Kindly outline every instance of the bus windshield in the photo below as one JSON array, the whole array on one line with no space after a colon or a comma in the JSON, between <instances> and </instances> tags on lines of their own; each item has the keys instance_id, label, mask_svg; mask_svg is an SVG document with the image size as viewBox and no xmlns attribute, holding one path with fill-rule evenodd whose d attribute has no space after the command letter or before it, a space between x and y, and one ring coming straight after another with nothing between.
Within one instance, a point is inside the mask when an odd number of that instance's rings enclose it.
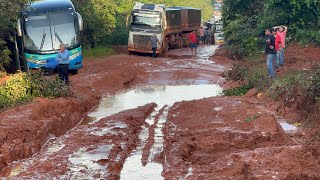
<instances>
[{"instance_id":1,"label":"bus windshield","mask_svg":"<svg viewBox=\"0 0 320 180\"><path fill-rule=\"evenodd\" d=\"M59 14L54 14L35 16L30 16L25 19L25 34L24 38L25 48L32 51L40 51L38 52L47 51L58 50L61 43L65 44L68 49L80 43L78 30L76 29L75 20L73 13L61 13Z\"/></svg>"}]
</instances>

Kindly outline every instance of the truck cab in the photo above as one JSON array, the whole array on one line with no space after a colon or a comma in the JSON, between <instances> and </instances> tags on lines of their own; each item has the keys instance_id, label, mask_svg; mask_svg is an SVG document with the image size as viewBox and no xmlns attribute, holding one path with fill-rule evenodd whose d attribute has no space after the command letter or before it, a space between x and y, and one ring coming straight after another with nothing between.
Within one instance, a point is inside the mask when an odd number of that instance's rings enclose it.
<instances>
[{"instance_id":1,"label":"truck cab","mask_svg":"<svg viewBox=\"0 0 320 180\"><path fill-rule=\"evenodd\" d=\"M131 13L131 16L129 30L128 48L129 52L152 53L150 39L153 35L157 37L162 46L164 39L164 30L166 26L166 19L165 6L161 4L145 4L137 2L134 7ZM157 48L156 53L160 54L164 50L161 46Z\"/></svg>"}]
</instances>

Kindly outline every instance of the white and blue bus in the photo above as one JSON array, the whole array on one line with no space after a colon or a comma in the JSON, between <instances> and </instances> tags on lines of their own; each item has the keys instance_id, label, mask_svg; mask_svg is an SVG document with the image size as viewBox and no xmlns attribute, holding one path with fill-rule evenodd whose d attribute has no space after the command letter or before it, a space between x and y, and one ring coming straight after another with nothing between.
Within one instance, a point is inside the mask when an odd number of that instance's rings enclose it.
<instances>
[{"instance_id":1,"label":"white and blue bus","mask_svg":"<svg viewBox=\"0 0 320 180\"><path fill-rule=\"evenodd\" d=\"M20 18L17 23L17 35L16 44L17 54L19 57L19 66L25 67L22 69L37 69L43 66L49 58L55 58L61 43L65 44L66 48L70 51L70 71L75 74L78 72L78 69L82 68L82 53L80 37L80 33L83 29L83 21L81 15L75 10L74 6L70 0L42 0L38 1L30 2L22 12Z\"/></svg>"}]
</instances>

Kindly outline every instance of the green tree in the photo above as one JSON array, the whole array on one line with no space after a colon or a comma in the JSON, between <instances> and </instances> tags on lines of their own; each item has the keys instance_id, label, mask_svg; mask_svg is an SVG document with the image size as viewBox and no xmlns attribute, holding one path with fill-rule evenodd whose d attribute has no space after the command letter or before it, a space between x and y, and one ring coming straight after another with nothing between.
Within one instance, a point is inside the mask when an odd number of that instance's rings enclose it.
<instances>
[{"instance_id":1,"label":"green tree","mask_svg":"<svg viewBox=\"0 0 320 180\"><path fill-rule=\"evenodd\" d=\"M299 43L320 45L320 34L319 30L320 26L320 2L316 0L272 0L268 1L234 0L224 0L223 14L224 28L226 39L226 47L233 53L242 56L247 56L263 48L261 38L265 29L280 25L285 25L289 27L288 35L293 40Z\"/></svg>"},{"instance_id":2,"label":"green tree","mask_svg":"<svg viewBox=\"0 0 320 180\"><path fill-rule=\"evenodd\" d=\"M26 1L24 0L1 0L0 3L0 69L2 69L9 66L9 65L11 61L10 56L11 52L9 48L8 47L8 42L9 44L13 42L13 30L15 26L15 23L21 9L24 5Z\"/></svg>"}]
</instances>

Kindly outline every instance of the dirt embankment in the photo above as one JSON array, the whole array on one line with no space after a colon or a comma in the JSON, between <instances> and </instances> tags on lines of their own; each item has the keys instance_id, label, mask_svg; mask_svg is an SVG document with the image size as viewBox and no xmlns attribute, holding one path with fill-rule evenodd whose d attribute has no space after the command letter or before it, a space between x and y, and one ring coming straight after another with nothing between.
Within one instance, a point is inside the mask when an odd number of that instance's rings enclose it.
<instances>
[{"instance_id":1,"label":"dirt embankment","mask_svg":"<svg viewBox=\"0 0 320 180\"><path fill-rule=\"evenodd\" d=\"M120 90L128 88L135 83L136 74L142 74L132 65L140 59L136 58L128 61L127 56L117 56L117 58L88 60L84 62L84 68L80 70L78 75L71 76L71 89L74 95L68 98L48 99L37 99L33 102L17 107L8 109L0 113L0 170L13 161L29 157L40 150L43 144L50 138L56 136L60 136L70 129L76 126L89 110L96 106L101 98L105 94L112 94Z\"/></svg>"}]
</instances>

